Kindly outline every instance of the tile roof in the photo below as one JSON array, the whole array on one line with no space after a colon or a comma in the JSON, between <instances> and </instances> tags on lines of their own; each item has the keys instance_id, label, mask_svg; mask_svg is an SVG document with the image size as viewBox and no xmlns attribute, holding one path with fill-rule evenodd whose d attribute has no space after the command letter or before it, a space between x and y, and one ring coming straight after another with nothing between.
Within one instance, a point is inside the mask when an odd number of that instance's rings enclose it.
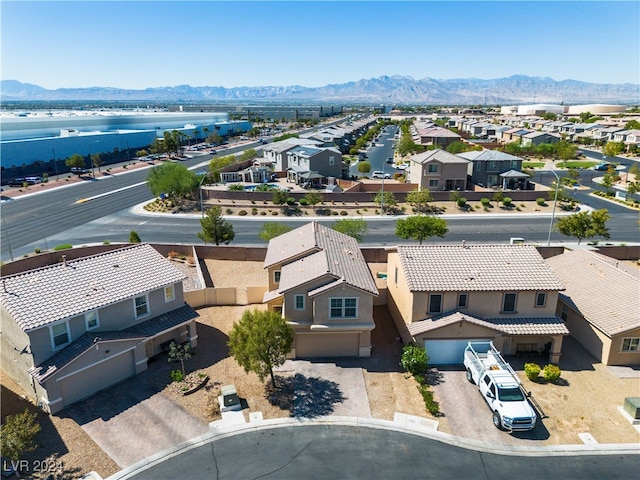
<instances>
[{"instance_id":1,"label":"tile roof","mask_svg":"<svg viewBox=\"0 0 640 480\"><path fill-rule=\"evenodd\" d=\"M54 373L67 365L94 345L110 341L142 339L154 336L198 317L198 313L186 304L182 307L148 320L122 331L95 331L86 333L38 366L30 369L29 373L37 380L41 382Z\"/></svg>"},{"instance_id":2,"label":"tile roof","mask_svg":"<svg viewBox=\"0 0 640 480\"><path fill-rule=\"evenodd\" d=\"M120 249L51 265L37 269L8 276L2 278L3 286L0 290L0 300L2 305L22 329L26 331L130 298L136 295L158 289L185 280L185 275L148 244L140 244Z\"/></svg>"},{"instance_id":3,"label":"tile roof","mask_svg":"<svg viewBox=\"0 0 640 480\"><path fill-rule=\"evenodd\" d=\"M397 247L400 260L410 291L515 291L538 290L563 290L563 285L549 266L544 261L533 245L488 244L474 245L466 243L460 245L417 245Z\"/></svg>"},{"instance_id":4,"label":"tile roof","mask_svg":"<svg viewBox=\"0 0 640 480\"><path fill-rule=\"evenodd\" d=\"M431 161L436 161L449 164L454 163L463 163L468 164L469 160L461 158L446 151L439 149L435 149L410 156L410 160L423 165Z\"/></svg>"},{"instance_id":5,"label":"tile roof","mask_svg":"<svg viewBox=\"0 0 640 480\"><path fill-rule=\"evenodd\" d=\"M485 150L481 151L474 151L464 152L456 154L457 156L473 161L504 161L519 160L523 160L522 158L515 156L511 155L507 153L495 150Z\"/></svg>"},{"instance_id":6,"label":"tile roof","mask_svg":"<svg viewBox=\"0 0 640 480\"><path fill-rule=\"evenodd\" d=\"M413 336L439 329L458 322L463 321L495 330L511 335L568 335L569 331L562 320L556 316L550 317L520 318L494 318L484 319L457 311L436 317L415 322L408 325L408 331Z\"/></svg>"},{"instance_id":7,"label":"tile roof","mask_svg":"<svg viewBox=\"0 0 640 480\"><path fill-rule=\"evenodd\" d=\"M278 264L282 264L279 293L323 275L330 275L337 279L343 278L348 284L377 296L378 292L373 278L356 240L351 237L324 226L316 222L312 222L270 240L265 259L265 268Z\"/></svg>"},{"instance_id":8,"label":"tile roof","mask_svg":"<svg viewBox=\"0 0 640 480\"><path fill-rule=\"evenodd\" d=\"M597 253L579 249L546 259L547 263L551 266L566 286L566 290L560 298L582 314L587 321L608 335L612 336L633 329L640 328L640 279L636 274L631 274L623 268L619 267L609 258Z\"/></svg>"}]
</instances>

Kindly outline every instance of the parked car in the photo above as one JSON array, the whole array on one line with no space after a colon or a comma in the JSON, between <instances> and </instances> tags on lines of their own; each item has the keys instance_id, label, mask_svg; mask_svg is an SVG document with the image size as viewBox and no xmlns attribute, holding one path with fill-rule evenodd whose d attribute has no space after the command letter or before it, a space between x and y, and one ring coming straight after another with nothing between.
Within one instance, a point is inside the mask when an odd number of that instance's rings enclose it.
<instances>
[{"instance_id":1,"label":"parked car","mask_svg":"<svg viewBox=\"0 0 640 480\"><path fill-rule=\"evenodd\" d=\"M594 170L601 171L607 171L611 165L612 164L606 163L600 163L594 167Z\"/></svg>"},{"instance_id":2,"label":"parked car","mask_svg":"<svg viewBox=\"0 0 640 480\"><path fill-rule=\"evenodd\" d=\"M392 157L387 157L386 162L388 164L393 164L394 161Z\"/></svg>"},{"instance_id":3,"label":"parked car","mask_svg":"<svg viewBox=\"0 0 640 480\"><path fill-rule=\"evenodd\" d=\"M25 180L28 185L35 185L39 183L42 183L42 177L38 176L29 176L25 178Z\"/></svg>"},{"instance_id":4,"label":"parked car","mask_svg":"<svg viewBox=\"0 0 640 480\"><path fill-rule=\"evenodd\" d=\"M13 187L21 187L26 183L26 179L23 177L18 177L13 179L8 182L8 186Z\"/></svg>"},{"instance_id":5,"label":"parked car","mask_svg":"<svg viewBox=\"0 0 640 480\"><path fill-rule=\"evenodd\" d=\"M79 175L88 173L89 171L88 169L76 167L72 167L71 169L71 173L77 174Z\"/></svg>"},{"instance_id":6,"label":"parked car","mask_svg":"<svg viewBox=\"0 0 640 480\"><path fill-rule=\"evenodd\" d=\"M390 179L391 177L391 175L387 173L383 173L382 171L373 171L372 174L371 178L376 179Z\"/></svg>"}]
</instances>

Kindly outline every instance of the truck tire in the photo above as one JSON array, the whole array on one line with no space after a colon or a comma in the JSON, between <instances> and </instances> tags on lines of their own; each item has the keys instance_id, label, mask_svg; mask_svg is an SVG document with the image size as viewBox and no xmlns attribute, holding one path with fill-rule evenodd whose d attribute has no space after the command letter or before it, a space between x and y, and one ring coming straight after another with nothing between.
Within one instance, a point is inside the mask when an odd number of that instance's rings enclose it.
<instances>
[{"instance_id":1,"label":"truck tire","mask_svg":"<svg viewBox=\"0 0 640 480\"><path fill-rule=\"evenodd\" d=\"M466 377L467 379L471 384L475 384L474 379L473 381L473 376L470 369L468 368L466 371Z\"/></svg>"},{"instance_id":2,"label":"truck tire","mask_svg":"<svg viewBox=\"0 0 640 480\"><path fill-rule=\"evenodd\" d=\"M494 411L493 414L493 422L494 426L500 430L503 430L503 428L500 415L498 412L499 411Z\"/></svg>"}]
</instances>

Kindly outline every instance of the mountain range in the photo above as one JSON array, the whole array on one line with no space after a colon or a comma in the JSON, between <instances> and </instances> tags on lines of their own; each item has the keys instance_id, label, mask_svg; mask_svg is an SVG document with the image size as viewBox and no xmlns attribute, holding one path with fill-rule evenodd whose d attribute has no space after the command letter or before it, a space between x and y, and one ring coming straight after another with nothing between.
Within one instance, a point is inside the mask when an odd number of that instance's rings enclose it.
<instances>
[{"instance_id":1,"label":"mountain range","mask_svg":"<svg viewBox=\"0 0 640 480\"><path fill-rule=\"evenodd\" d=\"M320 87L306 87L297 85L281 86L235 87L208 86L194 87L187 85L151 88L139 90L104 87L46 89L39 86L12 80L0 80L0 98L2 102L13 101L127 101L184 102L214 103L218 102L269 103L276 102L409 105L413 104L470 105L520 104L539 103L570 104L599 103L640 104L640 85L628 83L620 84L602 84L568 80L557 81L547 77L535 77L520 75L494 79L439 79L425 78L417 80L407 76L394 75L367 79L339 84L331 84Z\"/></svg>"}]
</instances>

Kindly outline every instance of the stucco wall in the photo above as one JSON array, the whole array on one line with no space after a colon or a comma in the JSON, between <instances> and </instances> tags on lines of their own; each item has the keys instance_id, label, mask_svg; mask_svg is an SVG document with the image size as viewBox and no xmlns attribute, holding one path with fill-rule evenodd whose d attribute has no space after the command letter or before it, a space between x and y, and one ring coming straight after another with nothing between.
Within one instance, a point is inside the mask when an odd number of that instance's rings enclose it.
<instances>
[{"instance_id":1,"label":"stucco wall","mask_svg":"<svg viewBox=\"0 0 640 480\"><path fill-rule=\"evenodd\" d=\"M31 354L32 348L26 348L30 343L28 335L11 318L4 308L0 306L0 326L1 332L0 339L0 361L2 366L2 370L19 384L27 394L34 394L30 375L26 371L34 365L33 358Z\"/></svg>"}]
</instances>

